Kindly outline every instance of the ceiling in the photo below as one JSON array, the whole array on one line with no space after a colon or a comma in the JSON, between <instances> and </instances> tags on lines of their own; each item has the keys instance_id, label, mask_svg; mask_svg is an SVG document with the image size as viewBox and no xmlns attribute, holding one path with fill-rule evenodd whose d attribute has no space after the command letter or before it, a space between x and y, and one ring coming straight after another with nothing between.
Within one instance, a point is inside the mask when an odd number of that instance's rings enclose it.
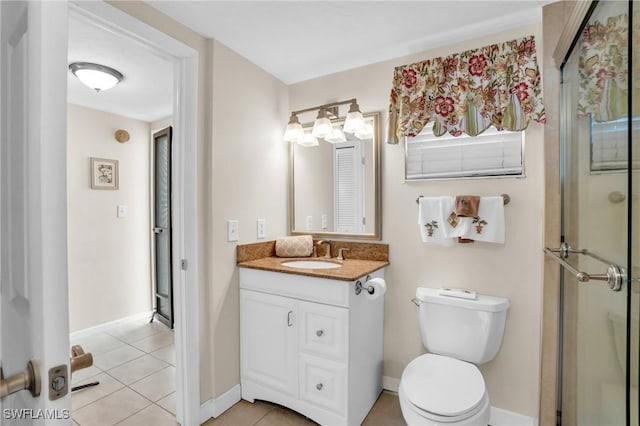
<instances>
[{"instance_id":1,"label":"ceiling","mask_svg":"<svg viewBox=\"0 0 640 426\"><path fill-rule=\"evenodd\" d=\"M290 84L381 61L541 21L541 6L553 0L485 1L309 1L183 1L147 0L148 4L207 38L216 39L285 83ZM69 102L148 121L171 116L173 78L171 64L125 36L109 32L72 16L69 30L69 61L97 62L117 69L125 75L124 81L109 91L96 93L83 85L69 72Z\"/></svg>"},{"instance_id":2,"label":"ceiling","mask_svg":"<svg viewBox=\"0 0 640 426\"><path fill-rule=\"evenodd\" d=\"M69 23L68 63L79 62L92 62L111 67L121 72L124 76L123 81L111 89L98 93L81 83L72 73L68 71L68 102L75 104L125 116L143 121L150 122L171 116L173 108L173 67L171 63L161 58L137 42L125 36L111 32L76 16L70 16Z\"/></svg>"}]
</instances>

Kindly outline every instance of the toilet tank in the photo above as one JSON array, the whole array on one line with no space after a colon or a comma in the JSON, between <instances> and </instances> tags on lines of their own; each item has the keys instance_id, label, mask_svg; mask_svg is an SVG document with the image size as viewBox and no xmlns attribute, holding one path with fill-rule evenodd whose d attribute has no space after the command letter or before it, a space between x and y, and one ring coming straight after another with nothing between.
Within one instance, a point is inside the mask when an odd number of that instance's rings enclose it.
<instances>
[{"instance_id":1,"label":"toilet tank","mask_svg":"<svg viewBox=\"0 0 640 426\"><path fill-rule=\"evenodd\" d=\"M502 340L509 301L505 298L477 294L477 299L468 299L458 298L442 295L442 291L438 289L419 287L416 293L419 307L418 312L422 340L424 345L430 352L455 358L477 364L483 364L494 358L498 351Z\"/></svg>"}]
</instances>

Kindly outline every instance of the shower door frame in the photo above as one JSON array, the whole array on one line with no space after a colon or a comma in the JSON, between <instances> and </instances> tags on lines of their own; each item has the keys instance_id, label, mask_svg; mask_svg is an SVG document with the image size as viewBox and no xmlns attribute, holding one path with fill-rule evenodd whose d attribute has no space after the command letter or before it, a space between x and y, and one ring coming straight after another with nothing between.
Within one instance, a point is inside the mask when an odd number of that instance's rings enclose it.
<instances>
[{"instance_id":1,"label":"shower door frame","mask_svg":"<svg viewBox=\"0 0 640 426\"><path fill-rule=\"evenodd\" d=\"M571 53L581 31L598 1L570 2L565 1L543 6L543 37L544 41L543 60L543 73L545 106L547 110L547 126L545 126L545 247L560 247L562 207L562 190L560 158L561 144L560 107L561 85L561 68L565 60ZM562 315L561 309L560 266L548 256L544 262L542 345L541 362L539 425L558 425L560 412L558 402L560 395L557 386L561 371L561 349L558 341L561 336L560 322ZM626 417L628 425L630 417L629 386L630 374L627 373ZM632 267L630 246L631 232L631 223L629 223L628 236L627 266ZM629 42L629 70L632 66L632 43ZM629 169L628 191L631 190L632 173ZM629 343L630 324L628 321L627 334L627 342ZM629 372L630 360L627 355L627 372ZM631 111L631 96L629 96L629 111ZM627 214L631 217L631 202ZM632 302L627 298L627 307ZM630 20L630 34L633 27Z\"/></svg>"}]
</instances>

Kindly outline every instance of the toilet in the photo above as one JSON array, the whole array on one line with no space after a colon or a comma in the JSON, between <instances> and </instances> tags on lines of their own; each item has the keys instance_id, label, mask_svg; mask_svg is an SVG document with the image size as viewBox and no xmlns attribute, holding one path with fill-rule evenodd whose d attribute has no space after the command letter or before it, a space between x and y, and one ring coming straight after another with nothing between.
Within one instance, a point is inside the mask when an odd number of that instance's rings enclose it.
<instances>
[{"instance_id":1,"label":"toilet","mask_svg":"<svg viewBox=\"0 0 640 426\"><path fill-rule=\"evenodd\" d=\"M429 352L412 360L403 371L399 386L399 399L403 416L408 425L449 426L462 425L487 426L489 422L490 404L484 380L476 365L486 363L495 357L501 344L509 301L505 298L477 294L475 299L468 298L468 293L420 287L416 293L416 299L422 342Z\"/></svg>"}]
</instances>

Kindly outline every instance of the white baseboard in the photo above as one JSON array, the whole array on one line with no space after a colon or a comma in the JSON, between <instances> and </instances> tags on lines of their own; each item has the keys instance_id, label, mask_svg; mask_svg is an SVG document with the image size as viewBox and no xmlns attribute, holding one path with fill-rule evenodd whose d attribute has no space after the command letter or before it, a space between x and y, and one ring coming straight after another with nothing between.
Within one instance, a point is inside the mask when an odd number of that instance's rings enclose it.
<instances>
[{"instance_id":1,"label":"white baseboard","mask_svg":"<svg viewBox=\"0 0 640 426\"><path fill-rule=\"evenodd\" d=\"M241 386L238 384L216 398L212 398L201 405L200 414L201 412L200 419L201 424L204 423L211 418L216 418L241 400Z\"/></svg>"},{"instance_id":2,"label":"white baseboard","mask_svg":"<svg viewBox=\"0 0 640 426\"><path fill-rule=\"evenodd\" d=\"M150 319L154 311L147 311L136 314L127 317L104 323L95 326L80 330L70 333L70 340L80 339L106 330L115 326L121 325L126 323L143 319Z\"/></svg>"},{"instance_id":3,"label":"white baseboard","mask_svg":"<svg viewBox=\"0 0 640 426\"><path fill-rule=\"evenodd\" d=\"M382 384L383 388L384 389L393 392L397 393L399 387L400 379L388 376L383 376Z\"/></svg>"},{"instance_id":4,"label":"white baseboard","mask_svg":"<svg viewBox=\"0 0 640 426\"><path fill-rule=\"evenodd\" d=\"M538 418L526 416L525 415L494 407L492 405L490 412L490 422L491 426L538 426Z\"/></svg>"}]
</instances>

